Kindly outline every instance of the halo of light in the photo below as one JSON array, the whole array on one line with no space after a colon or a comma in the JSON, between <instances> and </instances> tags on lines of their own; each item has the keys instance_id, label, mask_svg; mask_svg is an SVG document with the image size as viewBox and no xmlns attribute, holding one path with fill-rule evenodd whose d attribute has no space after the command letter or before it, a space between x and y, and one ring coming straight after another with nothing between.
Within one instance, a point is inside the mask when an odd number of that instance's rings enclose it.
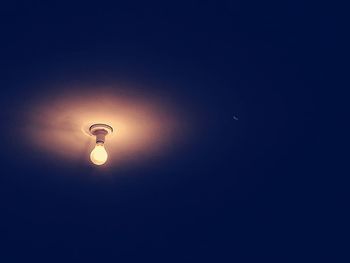
<instances>
[{"instance_id":1,"label":"halo of light","mask_svg":"<svg viewBox=\"0 0 350 263\"><path fill-rule=\"evenodd\" d=\"M184 107L177 107L174 103L173 97L160 96L153 92L148 92L142 89L127 87L99 87L76 86L72 87L54 88L47 93L42 93L36 98L28 99L26 106L27 110L23 112L24 116L20 117L23 121L21 138L30 149L38 149L42 159L52 159L55 163L60 162L87 163L88 157L95 144L95 137L86 132L91 125L97 123L107 123L112 126L115 131L105 139L108 144L108 161L104 166L113 167L134 167L139 164L147 164L150 159L161 157L181 144L189 130L189 121L185 121L187 116L182 114Z\"/></svg>"}]
</instances>

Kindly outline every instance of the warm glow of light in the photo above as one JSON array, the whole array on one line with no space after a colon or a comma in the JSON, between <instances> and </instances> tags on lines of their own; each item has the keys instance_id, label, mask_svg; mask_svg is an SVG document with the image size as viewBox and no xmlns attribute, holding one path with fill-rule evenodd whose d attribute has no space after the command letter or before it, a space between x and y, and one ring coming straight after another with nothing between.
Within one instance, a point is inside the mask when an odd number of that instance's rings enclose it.
<instances>
[{"instance_id":1,"label":"warm glow of light","mask_svg":"<svg viewBox=\"0 0 350 263\"><path fill-rule=\"evenodd\" d=\"M97 123L104 123L113 127L114 132L106 137L106 147L108 151L108 168L122 168L146 164L151 160L165 155L183 143L188 137L188 132L191 125L189 120L190 112L184 107L179 107L171 97L158 95L149 88L134 88L130 86L113 86L109 88L102 86L67 86L63 85L58 88L47 88L48 93L41 92L38 96L34 96L24 104L26 107L20 110L18 117L22 124L11 130L19 130L17 137L28 151L39 148L42 157L55 163L62 162L66 165L70 163L78 163L83 166L86 162L92 162L86 157L95 147L95 137L89 133L90 126Z\"/></svg>"},{"instance_id":2,"label":"warm glow of light","mask_svg":"<svg viewBox=\"0 0 350 263\"><path fill-rule=\"evenodd\" d=\"M96 165L102 165L107 161L108 157L107 150L106 152L105 148L103 144L97 144L90 154L90 158L92 162Z\"/></svg>"}]
</instances>

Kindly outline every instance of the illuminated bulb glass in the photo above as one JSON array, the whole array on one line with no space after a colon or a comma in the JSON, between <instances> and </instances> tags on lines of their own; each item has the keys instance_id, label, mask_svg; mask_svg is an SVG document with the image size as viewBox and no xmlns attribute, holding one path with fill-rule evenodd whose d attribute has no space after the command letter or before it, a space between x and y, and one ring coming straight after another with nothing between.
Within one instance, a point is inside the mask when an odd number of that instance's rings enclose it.
<instances>
[{"instance_id":1,"label":"illuminated bulb glass","mask_svg":"<svg viewBox=\"0 0 350 263\"><path fill-rule=\"evenodd\" d=\"M92 151L90 155L90 158L92 162L96 165L102 165L107 161L108 155L103 144L96 144L95 148Z\"/></svg>"}]
</instances>

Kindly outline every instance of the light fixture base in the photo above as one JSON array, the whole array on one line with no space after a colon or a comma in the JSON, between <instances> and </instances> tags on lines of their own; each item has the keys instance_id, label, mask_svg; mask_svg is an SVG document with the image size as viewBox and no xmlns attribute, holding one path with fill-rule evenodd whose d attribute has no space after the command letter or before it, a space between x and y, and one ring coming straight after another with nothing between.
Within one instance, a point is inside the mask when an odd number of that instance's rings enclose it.
<instances>
[{"instance_id":1,"label":"light fixture base","mask_svg":"<svg viewBox=\"0 0 350 263\"><path fill-rule=\"evenodd\" d=\"M90 126L89 131L90 135L95 136L102 131L103 131L107 134L105 135L109 135L113 133L113 128L110 126L106 124L94 124Z\"/></svg>"}]
</instances>

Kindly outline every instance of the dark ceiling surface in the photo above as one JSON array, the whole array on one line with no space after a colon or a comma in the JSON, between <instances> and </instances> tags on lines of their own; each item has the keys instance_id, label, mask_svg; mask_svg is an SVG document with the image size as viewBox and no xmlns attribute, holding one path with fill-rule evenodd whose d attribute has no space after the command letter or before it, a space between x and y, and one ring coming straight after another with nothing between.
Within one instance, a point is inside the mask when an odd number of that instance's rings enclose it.
<instances>
[{"instance_id":1,"label":"dark ceiling surface","mask_svg":"<svg viewBox=\"0 0 350 263\"><path fill-rule=\"evenodd\" d=\"M150 3L146 1L125 3L116 1L111 5L84 2L65 5L59 2L49 4L31 1L24 4L10 4L3 7L1 19L1 133L2 139L0 188L1 228L1 262L23 262L33 258L47 262L81 261L104 262L126 261L199 262L263 262L268 259L283 262L297 258L304 253L312 251L308 243L315 232L315 225L307 219L313 210L308 197L312 183L309 174L323 172L316 169L319 139L315 133L317 120L315 87L318 68L311 63L317 62L319 34L319 19L307 5L289 1L247 3L243 1L198 1ZM31 110L29 100L33 96L46 100L45 94L60 94L59 86L49 84L111 85L119 82L148 86L141 94L159 92L181 110L194 130L186 140L146 164L99 174L98 168L86 165L46 161L45 154L38 149L21 148L15 128L27 124L20 114Z\"/></svg>"}]
</instances>

